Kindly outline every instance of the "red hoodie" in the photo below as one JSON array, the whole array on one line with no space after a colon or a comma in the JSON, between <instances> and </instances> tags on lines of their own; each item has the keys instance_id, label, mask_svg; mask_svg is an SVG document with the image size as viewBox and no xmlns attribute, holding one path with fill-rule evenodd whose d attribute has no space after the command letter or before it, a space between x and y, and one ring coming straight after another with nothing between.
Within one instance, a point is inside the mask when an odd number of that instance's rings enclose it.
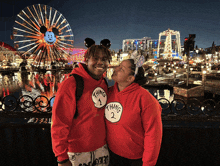
<instances>
[{"instance_id":1,"label":"red hoodie","mask_svg":"<svg viewBox=\"0 0 220 166\"><path fill-rule=\"evenodd\" d=\"M74 77L70 77L65 80L61 83L56 95L52 111L52 120L51 129L52 145L55 155L58 159L60 161L64 160L68 158L67 152L86 152L93 151L101 147L106 144L106 133L104 115L104 107L107 101L107 86L103 78L98 81L92 78L86 71L83 66L83 64L79 64L79 68L75 68L71 73L74 73L79 75L83 78L84 82L84 88L83 93L77 104L78 111L78 115L77 119L73 119L75 112L76 106L75 93L76 87L76 83Z\"/></svg>"},{"instance_id":2,"label":"red hoodie","mask_svg":"<svg viewBox=\"0 0 220 166\"><path fill-rule=\"evenodd\" d=\"M136 83L130 85L120 92L118 90L118 85L116 82L115 85L109 89L108 98L107 104L105 108L105 113L107 129L107 138L108 148L116 154L123 157L130 159L137 159L142 158L143 162L143 166L152 166L156 164L160 149L162 138L162 126L161 113L162 109L158 101L145 89L140 86Z\"/></svg>"}]
</instances>

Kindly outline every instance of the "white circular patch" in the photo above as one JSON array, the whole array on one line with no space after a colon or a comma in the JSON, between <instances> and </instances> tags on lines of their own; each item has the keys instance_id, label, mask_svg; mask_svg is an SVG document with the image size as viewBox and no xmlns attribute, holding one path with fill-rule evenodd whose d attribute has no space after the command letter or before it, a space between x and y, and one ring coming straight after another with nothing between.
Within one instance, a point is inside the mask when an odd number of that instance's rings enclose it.
<instances>
[{"instance_id":1,"label":"white circular patch","mask_svg":"<svg viewBox=\"0 0 220 166\"><path fill-rule=\"evenodd\" d=\"M113 123L118 122L120 120L122 113L123 109L122 105L118 102L111 102L107 104L105 108L105 116L107 120Z\"/></svg>"},{"instance_id":2,"label":"white circular patch","mask_svg":"<svg viewBox=\"0 0 220 166\"><path fill-rule=\"evenodd\" d=\"M97 108L102 108L104 105L105 107L105 105L107 101L107 95L105 91L100 87L98 87L95 89L94 90L92 94L92 99L94 103L94 106Z\"/></svg>"}]
</instances>

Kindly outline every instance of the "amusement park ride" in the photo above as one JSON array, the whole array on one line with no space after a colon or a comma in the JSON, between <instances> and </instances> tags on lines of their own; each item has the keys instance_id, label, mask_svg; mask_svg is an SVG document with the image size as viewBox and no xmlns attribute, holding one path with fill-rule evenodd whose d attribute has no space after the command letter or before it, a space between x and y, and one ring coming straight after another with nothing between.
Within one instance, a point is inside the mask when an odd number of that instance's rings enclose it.
<instances>
[{"instance_id":1,"label":"amusement park ride","mask_svg":"<svg viewBox=\"0 0 220 166\"><path fill-rule=\"evenodd\" d=\"M36 5L29 6L20 11L16 18L13 28L13 33L11 37L14 41L14 48L18 51L25 51L21 55L22 59L33 58L33 66L38 67L48 65L55 63L59 65L64 64L61 62L66 62L70 56L69 57L69 52L73 47L73 34L70 26L64 16L55 9L46 5L38 4L34 4Z\"/></svg>"},{"instance_id":2,"label":"amusement park ride","mask_svg":"<svg viewBox=\"0 0 220 166\"><path fill-rule=\"evenodd\" d=\"M35 5L29 6L20 11L15 20L13 27L13 33L10 38L14 41L14 48L4 43L0 43L0 57L6 61L10 60L4 55L11 55L18 56L21 61L19 69L27 67L27 62L32 66L31 70L22 70L10 72L14 66L5 66L8 68L4 68L0 64L0 90L0 97L5 97L15 93L19 88L23 96L19 97L20 103L24 105L24 110L33 110L33 107L25 106L24 101L29 101L31 102L40 100L47 101L54 96L60 83L62 82L63 78L68 71L60 70L61 69L65 69L65 66L68 62L73 61L76 56L72 56L73 53L78 56L84 55L85 49L77 49L73 48L73 34L69 24L63 15L53 8L46 5L39 4ZM41 69L45 69L50 66L53 70L46 70L42 73ZM54 71L51 64L55 64L55 69ZM45 96L43 98L38 96L36 94ZM2 74L7 71L10 74ZM72 70L71 64L70 69Z\"/></svg>"},{"instance_id":3,"label":"amusement park ride","mask_svg":"<svg viewBox=\"0 0 220 166\"><path fill-rule=\"evenodd\" d=\"M164 52L160 54L163 54L164 55L164 59L168 59L172 58L172 54L175 54L172 51L172 36L175 35L176 37L177 51L178 55L181 55L181 47L180 36L180 32L178 31L176 31L168 29L169 30L164 31L160 33L159 34L159 40L157 50L157 56L159 59L160 51L159 53L160 49L160 46L161 36L166 36L165 43L165 45Z\"/></svg>"}]
</instances>

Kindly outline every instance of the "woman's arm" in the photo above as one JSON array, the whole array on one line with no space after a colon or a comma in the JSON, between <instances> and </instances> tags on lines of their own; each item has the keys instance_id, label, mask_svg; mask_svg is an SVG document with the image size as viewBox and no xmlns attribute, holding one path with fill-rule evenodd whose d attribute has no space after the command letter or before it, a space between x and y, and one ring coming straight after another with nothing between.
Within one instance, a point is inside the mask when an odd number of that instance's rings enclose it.
<instances>
[{"instance_id":1,"label":"woman's arm","mask_svg":"<svg viewBox=\"0 0 220 166\"><path fill-rule=\"evenodd\" d=\"M145 133L144 138L144 151L142 161L143 159L143 166L155 166L158 158L162 140L162 124L161 113L162 109L159 103L156 100L156 102L152 104L143 110L141 115L142 117L142 122Z\"/></svg>"}]
</instances>

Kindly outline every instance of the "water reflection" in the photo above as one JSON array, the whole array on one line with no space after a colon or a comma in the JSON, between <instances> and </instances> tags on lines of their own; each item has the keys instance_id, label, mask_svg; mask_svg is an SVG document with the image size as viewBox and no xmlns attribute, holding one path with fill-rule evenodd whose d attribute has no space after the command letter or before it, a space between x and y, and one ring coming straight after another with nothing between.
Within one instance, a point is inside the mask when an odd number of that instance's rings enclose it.
<instances>
[{"instance_id":1,"label":"water reflection","mask_svg":"<svg viewBox=\"0 0 220 166\"><path fill-rule=\"evenodd\" d=\"M39 72L24 72L18 71L20 72L11 73L8 75L0 75L0 97L1 99L6 96L9 95L13 95L17 99L22 96L24 97L20 99L21 102L25 101L29 101L31 102L35 100L38 96L44 96L47 98L40 98L37 100L42 100L46 103L48 103L47 99L49 100L53 98L56 94L57 91L60 84L68 75L71 71L72 70L51 70L53 71ZM169 102L173 101L174 97L173 91L168 89L149 88L145 88L158 100L161 98L166 98ZM113 86L114 85L114 81L113 80L107 79L109 86ZM26 111L30 111L34 109L31 108L27 108ZM53 102L54 98L52 101Z\"/></svg>"},{"instance_id":2,"label":"water reflection","mask_svg":"<svg viewBox=\"0 0 220 166\"><path fill-rule=\"evenodd\" d=\"M2 98L8 95L13 95L17 98L18 98L22 95L26 95L31 96L34 100L37 96L41 95L45 96L49 99L53 97L56 93L58 89L59 85L64 79L71 70L63 70L57 71L59 70L56 70L52 71L46 71L45 73L41 72L19 72L11 73L8 75L0 75L0 89L1 89L0 93L0 97Z\"/></svg>"}]
</instances>

